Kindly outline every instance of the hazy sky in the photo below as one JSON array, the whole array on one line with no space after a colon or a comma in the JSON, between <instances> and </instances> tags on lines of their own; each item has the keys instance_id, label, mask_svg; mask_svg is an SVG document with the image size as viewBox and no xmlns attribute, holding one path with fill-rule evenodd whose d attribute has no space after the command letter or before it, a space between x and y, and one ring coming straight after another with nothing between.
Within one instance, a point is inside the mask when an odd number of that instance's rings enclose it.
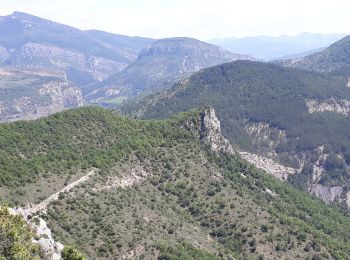
<instances>
[{"instance_id":1,"label":"hazy sky","mask_svg":"<svg viewBox=\"0 0 350 260\"><path fill-rule=\"evenodd\" d=\"M42 17L83 29L99 29L120 34L145 36L157 38L176 36L186 36L198 38L204 40L219 37L224 37L262 35L278 35L285 34L294 35L302 32L325 33L350 33L350 0L219 0L104 0L0 0L0 15L7 15L15 11L27 12Z\"/></svg>"}]
</instances>

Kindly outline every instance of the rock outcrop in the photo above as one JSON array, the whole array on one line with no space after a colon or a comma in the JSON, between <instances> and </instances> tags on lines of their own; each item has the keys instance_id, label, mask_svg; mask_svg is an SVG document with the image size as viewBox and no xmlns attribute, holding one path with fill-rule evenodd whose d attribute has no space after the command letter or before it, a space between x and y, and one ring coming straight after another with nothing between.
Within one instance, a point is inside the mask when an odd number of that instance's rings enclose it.
<instances>
[{"instance_id":1,"label":"rock outcrop","mask_svg":"<svg viewBox=\"0 0 350 260\"><path fill-rule=\"evenodd\" d=\"M314 185L313 185L310 191L310 193L314 195L318 198L327 203L338 202L342 199L341 197L343 192L343 188L340 186L329 187L318 184Z\"/></svg>"},{"instance_id":2,"label":"rock outcrop","mask_svg":"<svg viewBox=\"0 0 350 260\"><path fill-rule=\"evenodd\" d=\"M200 140L205 143L209 145L214 152L220 152L232 154L235 154L235 152L228 140L224 138L221 132L220 122L216 116L214 109L210 107L205 109L200 115Z\"/></svg>"},{"instance_id":3,"label":"rock outcrop","mask_svg":"<svg viewBox=\"0 0 350 260\"><path fill-rule=\"evenodd\" d=\"M308 108L309 112L309 113L324 112L333 112L341 114L346 116L349 114L350 110L350 101L348 100L337 100L333 98L322 101L321 101L310 99L306 99L305 102Z\"/></svg>"},{"instance_id":4,"label":"rock outcrop","mask_svg":"<svg viewBox=\"0 0 350 260\"><path fill-rule=\"evenodd\" d=\"M88 173L77 180L71 183L38 204L34 205L29 205L25 208L20 207L14 208L9 208L10 214L22 216L30 228L36 235L32 242L38 244L42 250L43 259L52 260L58 260L62 259L61 253L64 248L63 244L53 239L51 231L46 222L41 216L46 213L47 207L54 201L58 200L61 193L66 193L71 191L74 187L83 183L89 180L95 173L93 170Z\"/></svg>"},{"instance_id":5,"label":"rock outcrop","mask_svg":"<svg viewBox=\"0 0 350 260\"><path fill-rule=\"evenodd\" d=\"M52 237L51 231L47 224L45 220L38 216L32 216L29 210L21 208L9 208L9 212L14 215L18 215L22 216L27 223L30 228L36 235L32 242L39 245L43 255L43 259L54 260L58 260L62 259L61 253L64 248L63 244L59 242L54 240Z\"/></svg>"},{"instance_id":6,"label":"rock outcrop","mask_svg":"<svg viewBox=\"0 0 350 260\"><path fill-rule=\"evenodd\" d=\"M277 128L272 127L268 124L261 122L251 123L253 122L245 122L245 129L251 138L252 142L252 148L259 153L263 154L267 157L272 158L276 158L277 156L276 149L279 145L287 143L287 136L286 132Z\"/></svg>"},{"instance_id":7,"label":"rock outcrop","mask_svg":"<svg viewBox=\"0 0 350 260\"><path fill-rule=\"evenodd\" d=\"M274 161L274 160L261 156L254 154L246 152L240 152L241 157L249 162L258 168L263 170L272 175L283 181L286 181L290 175L296 174L298 170L290 167L287 167Z\"/></svg>"}]
</instances>

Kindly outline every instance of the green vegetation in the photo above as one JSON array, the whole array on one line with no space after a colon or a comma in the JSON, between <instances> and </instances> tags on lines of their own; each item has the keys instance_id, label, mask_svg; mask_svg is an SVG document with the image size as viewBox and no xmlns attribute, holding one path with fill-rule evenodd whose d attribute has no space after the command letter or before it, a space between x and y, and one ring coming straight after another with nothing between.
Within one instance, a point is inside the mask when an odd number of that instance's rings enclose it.
<instances>
[{"instance_id":1,"label":"green vegetation","mask_svg":"<svg viewBox=\"0 0 350 260\"><path fill-rule=\"evenodd\" d=\"M38 245L32 243L33 234L26 225L23 219L19 216L11 215L6 207L2 207L0 210L0 259L3 260L11 259L16 260L28 259L29 260L36 260L41 259L39 256L40 254Z\"/></svg>"},{"instance_id":2,"label":"green vegetation","mask_svg":"<svg viewBox=\"0 0 350 260\"><path fill-rule=\"evenodd\" d=\"M350 254L350 217L337 209L329 207L305 194L298 191L246 163L237 156L219 155L211 152L206 145L200 143L198 130L200 110L196 109L162 121L148 121L134 120L118 116L99 108L89 107L60 113L32 122L19 122L1 125L1 163L2 189L20 186L24 193L32 186L29 182L35 182L44 176L48 181L60 176L64 179L74 171L87 171L94 166L97 174L70 193L62 193L57 201L50 206L46 219L56 239L66 244L74 244L91 259L132 257L147 258L157 256L161 259L191 258L214 259L226 257L235 259L256 258L260 256L295 259L306 258L323 259L331 258L346 259ZM5 202L15 202L19 194L13 193L1 199ZM83 257L71 247L66 247L65 255ZM182 125L192 125L192 131L186 130ZM267 188L276 195L268 193Z\"/></svg>"},{"instance_id":3,"label":"green vegetation","mask_svg":"<svg viewBox=\"0 0 350 260\"><path fill-rule=\"evenodd\" d=\"M350 122L346 116L329 112L309 114L305 99L311 99L321 101L332 98L350 100L350 89L346 87L348 79L342 76L325 76L290 68L284 68L272 64L244 61L238 61L233 63L225 64L203 70L197 73L184 82L176 84L172 89L148 97L137 103L130 103L121 108L124 113L145 118L166 118L173 114L188 110L192 108L207 105L213 106L221 122L224 135L234 144L244 150L259 153L277 153L277 160L289 166L299 168L296 156L299 160L306 154L305 170L303 174L295 175L291 182L305 185L305 181L297 180L311 175L308 167L318 159L315 155L315 148L324 145L326 154L346 156L350 150L350 138L348 132L350 128ZM247 134L246 127L255 123L267 123L272 130L271 138L278 139L278 129L286 133L287 140L278 142L272 152L268 144L254 140L254 136ZM350 174L345 171L330 172L326 171L323 176L323 184L349 186Z\"/></svg>"},{"instance_id":4,"label":"green vegetation","mask_svg":"<svg viewBox=\"0 0 350 260\"><path fill-rule=\"evenodd\" d=\"M35 181L39 177L43 175L58 174L70 170L95 167L104 170L112 166L116 161L125 158L129 153L137 151L137 155L154 152L154 147L162 145L170 147L175 144L178 138L188 139L192 137L191 133L180 129L176 130L172 126L171 122L156 122L152 121L144 122L129 119L122 117L116 117L100 108L89 108L72 110L54 115L34 122L18 122L11 124L0 124L0 166L0 185L7 186L18 186Z\"/></svg>"},{"instance_id":5,"label":"green vegetation","mask_svg":"<svg viewBox=\"0 0 350 260\"><path fill-rule=\"evenodd\" d=\"M86 260L86 258L78 249L73 246L65 246L62 252L62 259L65 260Z\"/></svg>"},{"instance_id":6,"label":"green vegetation","mask_svg":"<svg viewBox=\"0 0 350 260\"><path fill-rule=\"evenodd\" d=\"M160 245L156 247L160 251L160 255L158 257L159 260L174 260L178 259L189 260L193 259L212 260L216 260L220 259L220 258L209 253L203 250L198 249L194 247L190 244L184 242L180 244L177 244L179 245L173 247L168 245Z\"/></svg>"}]
</instances>

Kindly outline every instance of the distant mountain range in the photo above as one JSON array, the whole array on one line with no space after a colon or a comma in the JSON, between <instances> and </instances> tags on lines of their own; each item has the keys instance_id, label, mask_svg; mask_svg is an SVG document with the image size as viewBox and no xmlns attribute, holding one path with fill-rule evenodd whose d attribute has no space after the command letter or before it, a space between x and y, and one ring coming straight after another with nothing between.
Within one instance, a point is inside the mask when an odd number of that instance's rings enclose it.
<instances>
[{"instance_id":1,"label":"distant mountain range","mask_svg":"<svg viewBox=\"0 0 350 260\"><path fill-rule=\"evenodd\" d=\"M116 72L124 69L136 59L139 51L153 41L152 39L122 36L96 31L84 31L24 13L16 12L11 15L0 18L0 54L1 66L9 66L21 69L36 71L39 69L56 76L66 77L70 81L77 85L82 87L89 83L105 79Z\"/></svg>"},{"instance_id":2,"label":"distant mountain range","mask_svg":"<svg viewBox=\"0 0 350 260\"><path fill-rule=\"evenodd\" d=\"M12 73L12 81L16 81L15 72L18 72L18 84L12 84L6 91L16 92L16 100L24 100L27 96L15 87L22 83L24 88L29 81L22 81L21 78L23 73L32 77L39 75L51 76L66 82L71 86L79 88L79 95L83 95L84 101L108 105L115 105L130 97L147 93L164 88L169 87L177 81L203 68L240 59L255 59L247 55L233 54L216 46L188 38L176 38L156 40L148 38L123 36L95 30L84 31L21 12L15 12L8 16L0 17L0 67ZM12 116L9 109L6 118L26 119L40 115L40 113L25 116L21 113ZM35 102L33 111L39 109Z\"/></svg>"},{"instance_id":3,"label":"distant mountain range","mask_svg":"<svg viewBox=\"0 0 350 260\"><path fill-rule=\"evenodd\" d=\"M306 52L314 52L321 48L327 47L345 36L345 34L321 34L303 33L295 36L290 36L284 35L277 37L263 36L235 38L214 39L207 41L211 43L222 47L233 52L250 55L263 60L270 60L279 59L284 56L291 55L300 55Z\"/></svg>"},{"instance_id":4,"label":"distant mountain range","mask_svg":"<svg viewBox=\"0 0 350 260\"><path fill-rule=\"evenodd\" d=\"M350 36L347 36L333 44L324 50L302 58L292 59L279 62L285 66L287 66L322 73L340 73L350 77Z\"/></svg>"},{"instance_id":5,"label":"distant mountain range","mask_svg":"<svg viewBox=\"0 0 350 260\"><path fill-rule=\"evenodd\" d=\"M116 74L101 82L91 86L88 90L89 94L86 95L87 99L93 102L100 102L100 100L108 101L112 103L117 103L126 98L144 94L169 87L177 81L189 76L193 73L201 69L224 63L231 62L237 60L256 60L252 57L247 55L234 54L219 47L190 38L169 38L153 42L152 44L142 50L137 59L124 70Z\"/></svg>"}]
</instances>

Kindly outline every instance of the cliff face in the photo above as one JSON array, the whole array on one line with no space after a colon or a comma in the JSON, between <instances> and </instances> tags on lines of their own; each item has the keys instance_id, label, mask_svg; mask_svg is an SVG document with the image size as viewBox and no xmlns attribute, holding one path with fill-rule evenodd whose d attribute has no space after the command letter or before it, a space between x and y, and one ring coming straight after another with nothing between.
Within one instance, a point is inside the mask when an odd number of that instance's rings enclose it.
<instances>
[{"instance_id":1,"label":"cliff face","mask_svg":"<svg viewBox=\"0 0 350 260\"><path fill-rule=\"evenodd\" d=\"M142 50L138 58L140 60L147 58L149 59L156 58L160 56L173 56L183 58L182 62L177 65L178 73L183 73L197 71L203 68L208 67L227 62L238 60L254 60L254 58L247 55L235 54L216 46L193 39L189 38L170 38L157 41Z\"/></svg>"},{"instance_id":2,"label":"cliff face","mask_svg":"<svg viewBox=\"0 0 350 260\"><path fill-rule=\"evenodd\" d=\"M99 81L103 80L112 74L116 71L120 71L125 68L128 64L124 62L120 62L105 58L86 54L80 51L73 50L62 48L56 45L43 43L27 42L21 48L17 50L8 57L8 63L12 66L29 69L34 71L39 69L42 70L44 69L56 71L60 71L63 75L67 73L69 69L74 69L83 74L89 75L93 79Z\"/></svg>"},{"instance_id":3,"label":"cliff face","mask_svg":"<svg viewBox=\"0 0 350 260\"><path fill-rule=\"evenodd\" d=\"M216 116L213 108L206 108L200 115L200 140L205 143L209 145L214 152L221 152L231 154L235 154L235 152L231 145L227 139L222 136L220 122Z\"/></svg>"}]
</instances>

